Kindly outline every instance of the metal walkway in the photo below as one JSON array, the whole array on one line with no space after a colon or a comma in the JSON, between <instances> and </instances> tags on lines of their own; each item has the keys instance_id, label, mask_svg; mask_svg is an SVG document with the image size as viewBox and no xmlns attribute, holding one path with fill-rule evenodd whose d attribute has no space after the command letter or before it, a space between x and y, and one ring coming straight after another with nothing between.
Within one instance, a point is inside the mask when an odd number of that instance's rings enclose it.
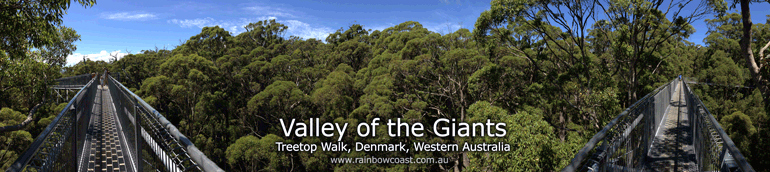
<instances>
[{"instance_id":1,"label":"metal walkway","mask_svg":"<svg viewBox=\"0 0 770 172\"><path fill-rule=\"evenodd\" d=\"M687 103L682 90L681 82L675 89L670 102L671 102L663 119L657 130L648 154L649 168L655 171L695 171L695 164L693 160L695 153L692 144L693 140L692 133L692 128L688 117L687 108Z\"/></svg>"},{"instance_id":2,"label":"metal walkway","mask_svg":"<svg viewBox=\"0 0 770 172\"><path fill-rule=\"evenodd\" d=\"M170 172L193 171L219 172L223 171L205 155L165 117L110 75L106 74L85 74L55 80L59 84L51 87L56 100L68 100L68 104L61 111L10 167L6 172L37 171L81 171L85 172L126 171L166 171ZM104 78L105 85L100 84L100 78ZM69 94L72 90L77 93Z\"/></svg>"},{"instance_id":3,"label":"metal walkway","mask_svg":"<svg viewBox=\"0 0 770 172\"><path fill-rule=\"evenodd\" d=\"M700 99L680 77L659 87L636 102L625 110L594 135L563 170L569 172L576 171L738 171L753 172L754 170Z\"/></svg>"},{"instance_id":4,"label":"metal walkway","mask_svg":"<svg viewBox=\"0 0 770 172\"><path fill-rule=\"evenodd\" d=\"M118 123L114 105L108 87L103 87L99 84L97 91L92 112L92 117L90 121L84 144L85 149L83 154L81 154L79 165L79 171L99 172L124 171L135 171L129 163L134 164L132 155L130 150L123 151L128 148L123 130Z\"/></svg>"}]
</instances>

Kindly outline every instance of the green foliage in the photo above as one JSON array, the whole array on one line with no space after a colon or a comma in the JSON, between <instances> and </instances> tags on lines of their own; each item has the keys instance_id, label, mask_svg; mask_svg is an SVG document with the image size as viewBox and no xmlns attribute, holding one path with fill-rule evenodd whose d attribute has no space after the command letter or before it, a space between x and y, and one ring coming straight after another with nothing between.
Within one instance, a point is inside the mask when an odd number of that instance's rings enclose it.
<instances>
[{"instance_id":1,"label":"green foliage","mask_svg":"<svg viewBox=\"0 0 770 172\"><path fill-rule=\"evenodd\" d=\"M36 105L45 101L50 95L49 85L55 84L54 79L63 77L61 72L67 56L77 49L73 42L80 40L80 35L73 29L62 25L62 18L73 1L87 8L95 5L95 0L74 0L26 1L12 0L0 2L0 52L0 109L0 125L6 126L19 124L26 119L26 113ZM0 133L0 162L2 170L8 168L27 147L31 143L33 134L35 135L45 128L55 116L51 109L51 105L44 105L32 116L40 121L34 121L25 126L22 130ZM64 76L72 76L72 71ZM64 71L71 71L71 68L65 68ZM87 73L80 68L78 72Z\"/></svg>"},{"instance_id":2,"label":"green foliage","mask_svg":"<svg viewBox=\"0 0 770 172\"><path fill-rule=\"evenodd\" d=\"M32 140L32 136L29 132L22 130L14 131L0 133L0 162L2 162L2 168L9 168L11 164L15 161L22 152L26 150L26 147L18 145L27 145L31 144ZM15 125L20 123L26 119L26 115L8 108L2 108L0 111L0 126L6 126Z\"/></svg>"},{"instance_id":3,"label":"green foliage","mask_svg":"<svg viewBox=\"0 0 770 172\"><path fill-rule=\"evenodd\" d=\"M770 121L767 116L767 99L756 86L752 86L752 81L746 60L742 58L740 42L743 32L743 27L740 13L725 13L715 18L705 20L709 26L709 33L704 41L708 46L700 49L698 55L692 58L693 64L694 72L698 81L705 84L692 85L693 89L701 98L708 109L720 123L753 167L766 166L770 163L767 159L770 155L766 150L770 145L767 140L768 125ZM756 42L765 42L770 41L770 36L761 31L767 27L769 23L755 23L751 31L755 36ZM752 44L753 52L757 52L765 45Z\"/></svg>"},{"instance_id":4,"label":"green foliage","mask_svg":"<svg viewBox=\"0 0 770 172\"><path fill-rule=\"evenodd\" d=\"M175 124L210 158L229 171L331 171L435 171L452 169L478 171L551 171L563 168L590 137L623 109L658 86L681 74L712 85L698 85L693 87L754 166L766 166L770 162L767 96L750 86L752 75L744 64L740 42L743 36L741 14L726 13L729 3L722 1L704 1L691 15L669 14L662 1L546 1L492 0L490 9L480 14L472 30L461 29L443 34L431 32L418 22L409 21L381 30L370 30L357 23L330 34L323 40L286 36L287 26L270 19L245 25L246 32L235 35L218 26L205 28L172 50L163 49L147 50L110 62L84 60L71 67L62 67L65 57L78 48L74 44L80 37L74 30L61 25L61 19L71 2L58 0L27 4L17 1L0 2L0 27L0 60L0 118L3 126L16 124L25 118L23 114L49 94L48 87L55 78L100 72L104 69L121 73L121 81ZM505 137L444 138L428 132L424 137L387 137L384 127L376 131L378 137L351 137L356 133L345 133L344 142L387 143L428 142L432 143L503 142L513 145L510 152L483 153L475 152L355 152L350 154L333 152L277 152L274 142L315 143L334 141L329 138L282 137L278 119L305 119L317 117L322 120L355 124L375 118L404 120L429 124L440 118L454 118L464 122L484 122L488 119L507 123ZM28 131L14 131L0 134L0 159L5 169L31 139L31 135L49 124L62 108L63 104L46 106ZM445 164L329 164L329 157L368 157L448 157L456 161ZM706 20L710 31L703 47L684 40L696 31L689 22L711 12L719 15ZM754 24L751 29L754 42L770 42L768 24ZM94 5L94 0L77 0L84 8ZM763 44L752 44L751 49L757 53ZM572 13L558 12L568 8Z\"/></svg>"},{"instance_id":5,"label":"green foliage","mask_svg":"<svg viewBox=\"0 0 770 172\"><path fill-rule=\"evenodd\" d=\"M264 47L266 48L273 44L277 44L283 41L283 35L288 27L282 24L275 21L275 19L268 20L260 21L254 23L250 23L243 28L247 31L236 36L235 40L236 39L247 49L252 49L258 47Z\"/></svg>"},{"instance_id":6,"label":"green foliage","mask_svg":"<svg viewBox=\"0 0 770 172\"><path fill-rule=\"evenodd\" d=\"M80 40L80 36L74 29L62 26L57 29L55 34L57 35L58 39L53 42L49 45L41 47L38 54L39 58L54 66L62 66L66 63L66 59L68 55L72 54L77 48L74 42Z\"/></svg>"},{"instance_id":7,"label":"green foliage","mask_svg":"<svg viewBox=\"0 0 770 172\"><path fill-rule=\"evenodd\" d=\"M17 111L15 111L9 108L2 108L0 111L0 119L3 119L2 123L0 123L0 125L5 126L17 125L26 119L26 116L21 113Z\"/></svg>"},{"instance_id":8,"label":"green foliage","mask_svg":"<svg viewBox=\"0 0 770 172\"><path fill-rule=\"evenodd\" d=\"M471 171L546 171L555 170L556 166L555 154L553 149L556 144L556 139L554 136L553 129L547 122L542 120L542 115L526 112L520 112L512 115L502 108L496 107L485 101L479 101L470 106L468 110L470 118L470 122L484 122L488 119L506 123L507 134L504 138L486 137L478 137L472 139L471 143L494 143L498 142L511 143L511 152L492 153L474 152L470 153L471 164L467 169Z\"/></svg>"},{"instance_id":9,"label":"green foliage","mask_svg":"<svg viewBox=\"0 0 770 172\"><path fill-rule=\"evenodd\" d=\"M186 54L194 53L201 56L209 58L211 61L221 56L226 50L227 46L231 44L233 38L229 32L218 26L212 27L204 27L201 33L197 35L193 36L182 45L175 49L180 50L175 52Z\"/></svg>"},{"instance_id":10,"label":"green foliage","mask_svg":"<svg viewBox=\"0 0 770 172\"><path fill-rule=\"evenodd\" d=\"M3 40L0 44L0 50L5 51L0 53L0 58L4 59L8 57L12 60L26 59L30 49L35 48L43 49L45 47L66 47L74 40L72 36L73 30L61 26L63 16L73 1L67 0L55 0L30 3L31 2L16 0L11 0L0 3L0 25L3 26L0 30L0 39ZM92 7L97 2L94 0L77 0L76 2L85 7ZM46 57L56 59L57 62L63 62L62 56ZM63 58L67 58L65 54ZM66 34L59 34L60 32Z\"/></svg>"},{"instance_id":11,"label":"green foliage","mask_svg":"<svg viewBox=\"0 0 770 172\"><path fill-rule=\"evenodd\" d=\"M723 128L728 131L729 136L738 147L742 150L741 154L752 154L749 148L750 142L750 138L758 132L752 123L751 118L738 110L730 115L723 117L720 121L721 124L724 124Z\"/></svg>"},{"instance_id":12,"label":"green foliage","mask_svg":"<svg viewBox=\"0 0 770 172\"><path fill-rule=\"evenodd\" d=\"M240 138L233 144L228 147L226 153L228 158L227 159L228 164L239 167L239 170L246 171L258 171L262 170L273 171L280 171L283 169L290 168L291 163L288 157L277 151L275 144L277 142L281 142L284 140L274 134L270 134L261 138L257 138L253 136L245 136Z\"/></svg>"},{"instance_id":13,"label":"green foliage","mask_svg":"<svg viewBox=\"0 0 770 172\"><path fill-rule=\"evenodd\" d=\"M270 20L247 24L245 33L233 36L221 27L208 27L172 50L148 50L105 64L86 61L67 69L67 76L105 67L124 74L123 82L180 128L209 157L228 171L283 171L287 169L302 171L439 171L452 169L476 171L553 171L564 167L584 143L626 107L658 86L680 75L697 77L700 81L722 85L744 85L750 79L737 48L740 35L736 16L731 14L708 21L712 29L704 47L684 40L696 30L682 17L669 18L653 1L609 1L607 19L594 21L576 15L556 15L556 19L545 19L551 9L577 4L570 2L495 0L488 11L481 13L472 31L461 29L445 34L431 32L418 22L409 21L381 30L368 30L356 24L330 34L324 41L285 36L286 25ZM355 152L351 153L327 152L276 152L275 142L298 143L316 143L336 141L325 137L284 137L278 121L294 119L304 122L311 117L324 121L355 124L376 118L433 124L438 118L454 118L462 122L505 122L506 137L439 137L429 132L423 137L387 137L386 127L377 128L377 137L356 137L352 129L342 138L345 143L455 143L502 142L512 144L511 152ZM769 155L766 150L768 121L762 95L759 91L717 86L697 86L696 91L732 135L740 140L741 148L752 161L762 164ZM444 164L330 164L330 157L369 157L448 157L456 161ZM571 16L586 23L578 26L561 23L556 20L568 21ZM587 11L590 6L572 6ZM745 130L755 134L740 135Z\"/></svg>"},{"instance_id":14,"label":"green foliage","mask_svg":"<svg viewBox=\"0 0 770 172\"><path fill-rule=\"evenodd\" d=\"M107 62L103 61L93 61L89 59L84 58L83 60L70 67L63 67L64 73L63 72L63 77L75 76L76 75L91 73L100 73L104 72L104 69L108 69L109 64Z\"/></svg>"},{"instance_id":15,"label":"green foliage","mask_svg":"<svg viewBox=\"0 0 770 172\"><path fill-rule=\"evenodd\" d=\"M0 107L9 107L18 110L25 111L30 109L38 103L42 102L43 98L49 95L48 86L54 83L53 79L59 78L62 75L57 71L58 67L53 67L47 63L31 59L11 60L0 58L0 68L4 69L0 71L0 98Z\"/></svg>"},{"instance_id":16,"label":"green foliage","mask_svg":"<svg viewBox=\"0 0 770 172\"><path fill-rule=\"evenodd\" d=\"M301 119L305 119L309 116L304 111L306 110L304 106L308 103L309 96L299 89L298 89L296 84L288 81L277 81L266 87L264 90L253 97L248 102L249 111L261 117L263 123L277 124L279 118L286 119L296 118Z\"/></svg>"},{"instance_id":17,"label":"green foliage","mask_svg":"<svg viewBox=\"0 0 770 172\"><path fill-rule=\"evenodd\" d=\"M118 72L122 74L121 82L128 88L137 88L141 87L143 81L148 78L157 75L160 68L159 68L171 54L171 51L167 50L159 50L145 50L138 54L130 54L126 55L118 61L113 62L109 71L114 72Z\"/></svg>"},{"instance_id":18,"label":"green foliage","mask_svg":"<svg viewBox=\"0 0 770 172\"><path fill-rule=\"evenodd\" d=\"M328 116L329 118L346 117L352 110L354 101L353 97L356 96L356 90L353 89L354 80L345 70L351 71L351 67L345 64L340 64L335 71L329 74L326 79L321 80L317 82L316 90L312 95L311 100L320 107L324 107L326 108L323 116Z\"/></svg>"}]
</instances>

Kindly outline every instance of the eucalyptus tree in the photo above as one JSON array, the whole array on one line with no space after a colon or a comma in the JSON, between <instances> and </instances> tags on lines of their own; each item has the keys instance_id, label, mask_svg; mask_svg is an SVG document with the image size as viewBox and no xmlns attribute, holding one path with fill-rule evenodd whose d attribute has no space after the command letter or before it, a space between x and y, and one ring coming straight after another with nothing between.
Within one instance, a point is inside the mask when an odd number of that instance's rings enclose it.
<instances>
[{"instance_id":1,"label":"eucalyptus tree","mask_svg":"<svg viewBox=\"0 0 770 172\"><path fill-rule=\"evenodd\" d=\"M212 27L204 27L200 33L196 35L191 37L182 45L177 47L180 53L186 53L184 54L194 53L200 56L205 57L213 61L222 56L227 50L228 46L232 46L233 38L229 32L218 26Z\"/></svg>"},{"instance_id":2,"label":"eucalyptus tree","mask_svg":"<svg viewBox=\"0 0 770 172\"><path fill-rule=\"evenodd\" d=\"M269 20L259 21L255 23L250 23L243 27L246 31L236 36L236 38L240 44L247 49L251 49L255 48L259 46L267 48L271 45L281 43L284 39L284 34L288 28L286 25L276 22L274 18Z\"/></svg>"},{"instance_id":3,"label":"eucalyptus tree","mask_svg":"<svg viewBox=\"0 0 770 172\"><path fill-rule=\"evenodd\" d=\"M766 66L770 65L770 52L766 57L764 52L770 45L770 40L764 39L754 39L752 30L754 25L751 19L750 8L750 3L763 3L763 1L755 0L754 1L748 0L734 0L730 8L735 8L737 4L740 4L741 11L742 35L740 44L741 46L741 54L744 58L746 62L746 65L754 82L758 89L762 92L766 106L770 109L770 92L768 84L768 78L770 78L770 72L768 72ZM761 46L764 42L768 42L758 51L758 57L755 57L754 51L754 47L751 46L752 42L756 42ZM727 4L723 1L715 1L714 4ZM719 11L721 15L725 12L723 7ZM770 1L766 1L765 2L770 3Z\"/></svg>"}]
</instances>

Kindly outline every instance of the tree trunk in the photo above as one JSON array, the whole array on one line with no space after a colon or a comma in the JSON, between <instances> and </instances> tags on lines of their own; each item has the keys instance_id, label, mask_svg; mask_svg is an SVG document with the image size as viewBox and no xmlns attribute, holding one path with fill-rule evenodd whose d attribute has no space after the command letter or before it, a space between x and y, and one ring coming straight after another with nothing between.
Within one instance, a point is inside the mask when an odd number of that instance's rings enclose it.
<instances>
[{"instance_id":1,"label":"tree trunk","mask_svg":"<svg viewBox=\"0 0 770 172\"><path fill-rule=\"evenodd\" d=\"M751 29L753 24L750 17L749 0L740 0L741 7L741 11L743 27L743 36L741 42L741 52L744 58L747 62L747 67L748 67L753 81L762 94L763 99L766 104L770 101L768 97L768 88L766 79L763 79L760 73L761 70L754 57L751 46L752 36Z\"/></svg>"}]
</instances>

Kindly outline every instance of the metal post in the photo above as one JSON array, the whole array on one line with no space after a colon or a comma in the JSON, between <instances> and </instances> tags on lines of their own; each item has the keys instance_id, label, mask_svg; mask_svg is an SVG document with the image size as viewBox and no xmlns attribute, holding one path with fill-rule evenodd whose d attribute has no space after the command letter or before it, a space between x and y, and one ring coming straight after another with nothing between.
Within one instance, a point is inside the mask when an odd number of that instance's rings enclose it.
<instances>
[{"instance_id":1,"label":"metal post","mask_svg":"<svg viewBox=\"0 0 770 172\"><path fill-rule=\"evenodd\" d=\"M136 171L143 171L142 168L142 164L143 162L141 153L142 153L141 149L142 151L140 140L144 140L141 136L141 117L137 114L135 114L134 121L135 122L134 126L135 132L134 130L135 143L135 147L134 151L136 152Z\"/></svg>"},{"instance_id":2,"label":"metal post","mask_svg":"<svg viewBox=\"0 0 770 172\"><path fill-rule=\"evenodd\" d=\"M142 171L142 167L141 154L141 145L140 140L144 140L143 139L141 135L141 127L140 122L142 119L139 113L137 113L137 109L139 106L135 98L131 98L128 100L131 100L133 105L134 113L133 112L134 118L134 138L135 149L134 149L136 157L135 159L136 165L136 171Z\"/></svg>"},{"instance_id":3,"label":"metal post","mask_svg":"<svg viewBox=\"0 0 770 172\"><path fill-rule=\"evenodd\" d=\"M71 155L77 157L77 141L78 139L77 134L78 136L77 117L78 110L77 106L81 104L75 100L74 105L70 107L69 111L71 126L74 131L75 132L70 132L70 139L74 141L72 142L71 143ZM76 163L77 163L76 159L79 159L77 158L69 158L70 164L73 171L78 171Z\"/></svg>"}]
</instances>

